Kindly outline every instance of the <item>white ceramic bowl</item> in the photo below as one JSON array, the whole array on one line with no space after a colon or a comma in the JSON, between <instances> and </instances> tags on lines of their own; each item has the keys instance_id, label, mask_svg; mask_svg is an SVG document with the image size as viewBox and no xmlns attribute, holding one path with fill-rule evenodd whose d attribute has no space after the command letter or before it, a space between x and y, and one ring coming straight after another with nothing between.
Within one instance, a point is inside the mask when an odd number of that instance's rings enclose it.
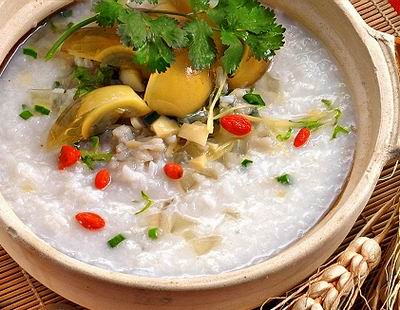
<instances>
[{"instance_id":1,"label":"white ceramic bowl","mask_svg":"<svg viewBox=\"0 0 400 310\"><path fill-rule=\"evenodd\" d=\"M365 205L377 181L382 168L387 160L399 155L399 78L396 66L396 50L394 37L377 32L367 26L347 0L269 0L265 3L283 10L293 18L299 21L324 42L340 64L352 93L358 118L358 141L354 165L347 184L337 202L322 220L302 238L276 256L256 265L224 274L182 279L157 279L117 273L101 269L75 260L59 252L34 235L15 215L4 199L0 197L0 243L19 264L38 280L66 298L93 309L249 309L262 303L267 297L279 295L306 277L331 255L348 233ZM6 56L19 39L39 21L73 0L0 0L0 63Z\"/></svg>"}]
</instances>

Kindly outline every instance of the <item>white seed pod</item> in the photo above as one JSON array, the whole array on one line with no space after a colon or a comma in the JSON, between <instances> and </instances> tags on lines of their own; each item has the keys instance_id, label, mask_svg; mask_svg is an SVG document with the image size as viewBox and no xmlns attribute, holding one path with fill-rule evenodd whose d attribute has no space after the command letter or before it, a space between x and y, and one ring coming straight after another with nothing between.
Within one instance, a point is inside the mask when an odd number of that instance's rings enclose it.
<instances>
[{"instance_id":1,"label":"white seed pod","mask_svg":"<svg viewBox=\"0 0 400 310\"><path fill-rule=\"evenodd\" d=\"M338 260L338 262L339 264L344 266L347 267L350 263L353 257L359 253L357 253L351 250L346 249L341 255Z\"/></svg>"},{"instance_id":2,"label":"white seed pod","mask_svg":"<svg viewBox=\"0 0 400 310\"><path fill-rule=\"evenodd\" d=\"M353 284L353 277L352 273L348 271L347 273L342 274L338 281L335 287L345 295L349 292L347 291L350 290L352 288Z\"/></svg>"},{"instance_id":3,"label":"white seed pod","mask_svg":"<svg viewBox=\"0 0 400 310\"><path fill-rule=\"evenodd\" d=\"M324 310L324 309L319 303L315 303L314 306L313 304L310 310Z\"/></svg>"},{"instance_id":4,"label":"white seed pod","mask_svg":"<svg viewBox=\"0 0 400 310\"><path fill-rule=\"evenodd\" d=\"M341 265L336 264L334 265L329 267L323 272L321 276L321 280L323 280L327 282L332 282L338 279L340 276L348 271L345 267Z\"/></svg>"},{"instance_id":5,"label":"white seed pod","mask_svg":"<svg viewBox=\"0 0 400 310\"><path fill-rule=\"evenodd\" d=\"M381 256L381 249L378 243L374 239L370 239L366 241L365 241L361 249L361 253L369 265L373 266L374 267L379 263Z\"/></svg>"},{"instance_id":6,"label":"white seed pod","mask_svg":"<svg viewBox=\"0 0 400 310\"><path fill-rule=\"evenodd\" d=\"M318 304L314 299L304 296L302 296L293 306L291 310L311 310L313 305Z\"/></svg>"},{"instance_id":7,"label":"white seed pod","mask_svg":"<svg viewBox=\"0 0 400 310\"><path fill-rule=\"evenodd\" d=\"M350 271L356 276L354 277L358 277L362 278L368 275L369 271L369 269L368 265L364 259L362 255L358 255L354 257L353 258L350 265Z\"/></svg>"},{"instance_id":8,"label":"white seed pod","mask_svg":"<svg viewBox=\"0 0 400 310\"><path fill-rule=\"evenodd\" d=\"M325 281L317 281L319 282L312 283L310 286L308 294L310 297L315 299L315 298L324 296L329 289L333 287L333 284L329 283Z\"/></svg>"},{"instance_id":9,"label":"white seed pod","mask_svg":"<svg viewBox=\"0 0 400 310\"><path fill-rule=\"evenodd\" d=\"M357 253L360 253L362 245L363 245L365 241L370 240L369 238L365 237L359 237L350 243L346 250L351 250Z\"/></svg>"},{"instance_id":10,"label":"white seed pod","mask_svg":"<svg viewBox=\"0 0 400 310\"><path fill-rule=\"evenodd\" d=\"M336 288L332 287L327 293L323 301L323 309L328 310L330 310L338 297L339 293Z\"/></svg>"}]
</instances>

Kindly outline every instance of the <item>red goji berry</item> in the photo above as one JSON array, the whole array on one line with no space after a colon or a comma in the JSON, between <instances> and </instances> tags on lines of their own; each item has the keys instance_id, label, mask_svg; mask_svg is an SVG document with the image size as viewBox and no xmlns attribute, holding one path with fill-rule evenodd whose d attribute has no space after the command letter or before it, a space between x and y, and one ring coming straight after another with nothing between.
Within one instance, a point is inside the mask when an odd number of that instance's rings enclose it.
<instances>
[{"instance_id":1,"label":"red goji berry","mask_svg":"<svg viewBox=\"0 0 400 310\"><path fill-rule=\"evenodd\" d=\"M167 176L172 179L177 180L183 177L183 173L184 173L182 166L176 163L167 163L164 167L164 171Z\"/></svg>"},{"instance_id":2,"label":"red goji berry","mask_svg":"<svg viewBox=\"0 0 400 310\"><path fill-rule=\"evenodd\" d=\"M64 145L61 149L58 160L58 167L61 171L68 167L72 166L78 162L81 156L81 155L80 151L73 147L68 145Z\"/></svg>"},{"instance_id":3,"label":"red goji berry","mask_svg":"<svg viewBox=\"0 0 400 310\"><path fill-rule=\"evenodd\" d=\"M306 144L310 138L311 132L308 128L301 128L294 140L294 146L297 148L299 148Z\"/></svg>"},{"instance_id":4,"label":"red goji berry","mask_svg":"<svg viewBox=\"0 0 400 310\"><path fill-rule=\"evenodd\" d=\"M221 126L227 131L232 134L239 137L244 136L248 134L252 131L252 125L250 121L243 116L242 115L238 115L232 114L233 115L228 115L221 118L220 121Z\"/></svg>"},{"instance_id":5,"label":"red goji berry","mask_svg":"<svg viewBox=\"0 0 400 310\"><path fill-rule=\"evenodd\" d=\"M97 230L101 229L105 227L105 223L104 219L100 216L94 213L88 212L81 212L83 213L78 213L75 217L76 221L82 226L86 229L91 230Z\"/></svg>"},{"instance_id":6,"label":"red goji berry","mask_svg":"<svg viewBox=\"0 0 400 310\"><path fill-rule=\"evenodd\" d=\"M96 188L101 190L106 188L110 183L111 181L111 177L109 171L106 169L102 169L96 174L95 181L95 186Z\"/></svg>"}]
</instances>

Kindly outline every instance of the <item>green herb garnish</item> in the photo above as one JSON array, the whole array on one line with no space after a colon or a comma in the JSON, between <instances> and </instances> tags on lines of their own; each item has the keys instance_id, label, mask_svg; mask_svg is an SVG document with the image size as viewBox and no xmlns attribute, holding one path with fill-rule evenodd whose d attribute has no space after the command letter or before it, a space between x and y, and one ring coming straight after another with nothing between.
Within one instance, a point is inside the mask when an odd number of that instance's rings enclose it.
<instances>
[{"instance_id":1,"label":"green herb garnish","mask_svg":"<svg viewBox=\"0 0 400 310\"><path fill-rule=\"evenodd\" d=\"M332 135L331 140L335 139L339 136L338 135L342 134L346 135L350 133L350 129L348 128L343 127L339 125L336 125L334 128Z\"/></svg>"},{"instance_id":2,"label":"green herb garnish","mask_svg":"<svg viewBox=\"0 0 400 310\"><path fill-rule=\"evenodd\" d=\"M134 214L137 215L138 215L143 213L153 206L155 202L148 196L145 192L141 191L141 195L143 200L144 200L145 204L144 208L143 208L139 211Z\"/></svg>"},{"instance_id":3,"label":"green herb garnish","mask_svg":"<svg viewBox=\"0 0 400 310\"><path fill-rule=\"evenodd\" d=\"M106 162L111 160L114 154L110 152L106 153L96 152L98 151L93 152L82 150L81 153L81 160L90 170L94 170L96 167L96 163L99 162Z\"/></svg>"},{"instance_id":4,"label":"green herb garnish","mask_svg":"<svg viewBox=\"0 0 400 310\"><path fill-rule=\"evenodd\" d=\"M31 118L32 116L33 118L33 113L32 115L31 111L27 110L23 110L19 115L22 119L27 120Z\"/></svg>"},{"instance_id":5,"label":"green herb garnish","mask_svg":"<svg viewBox=\"0 0 400 310\"><path fill-rule=\"evenodd\" d=\"M248 168L252 163L253 165L253 161L248 159L244 159L241 163L241 166L245 168Z\"/></svg>"},{"instance_id":6,"label":"green herb garnish","mask_svg":"<svg viewBox=\"0 0 400 310\"><path fill-rule=\"evenodd\" d=\"M278 134L276 137L277 140L281 142L282 142L286 141L290 139L294 131L293 128L290 128L286 133L282 134Z\"/></svg>"},{"instance_id":7,"label":"green herb garnish","mask_svg":"<svg viewBox=\"0 0 400 310\"><path fill-rule=\"evenodd\" d=\"M107 243L110 248L114 248L118 246L119 244L125 240L126 240L126 237L121 234L119 234L115 236L111 239L107 241Z\"/></svg>"},{"instance_id":8,"label":"green herb garnish","mask_svg":"<svg viewBox=\"0 0 400 310\"><path fill-rule=\"evenodd\" d=\"M261 96L258 94L252 93L248 93L243 96L243 99L248 103L252 105L254 105L258 107L265 107L265 103Z\"/></svg>"},{"instance_id":9,"label":"green herb garnish","mask_svg":"<svg viewBox=\"0 0 400 310\"><path fill-rule=\"evenodd\" d=\"M100 138L97 136L93 136L90 138L90 142L92 147L95 151L97 151L100 145Z\"/></svg>"},{"instance_id":10,"label":"green herb garnish","mask_svg":"<svg viewBox=\"0 0 400 310\"><path fill-rule=\"evenodd\" d=\"M292 184L290 175L288 174L284 174L282 175L277 177L276 180L280 183L284 185L290 185Z\"/></svg>"},{"instance_id":11,"label":"green herb garnish","mask_svg":"<svg viewBox=\"0 0 400 310\"><path fill-rule=\"evenodd\" d=\"M158 228L152 228L148 230L148 237L153 240L159 239L158 238Z\"/></svg>"},{"instance_id":12,"label":"green herb garnish","mask_svg":"<svg viewBox=\"0 0 400 310\"><path fill-rule=\"evenodd\" d=\"M82 67L76 67L74 71L74 79L77 84L77 90L75 94L74 98L78 98L83 96L92 91L103 86L110 85L115 72L115 69L109 66L101 66L94 71L90 69Z\"/></svg>"},{"instance_id":13,"label":"green herb garnish","mask_svg":"<svg viewBox=\"0 0 400 310\"><path fill-rule=\"evenodd\" d=\"M23 48L23 53L24 55L32 57L33 59L37 59L38 54L36 50L32 48Z\"/></svg>"},{"instance_id":14,"label":"green herb garnish","mask_svg":"<svg viewBox=\"0 0 400 310\"><path fill-rule=\"evenodd\" d=\"M34 105L34 110L39 113L43 115L49 115L51 111L51 110L44 106L40 105Z\"/></svg>"},{"instance_id":15,"label":"green herb garnish","mask_svg":"<svg viewBox=\"0 0 400 310\"><path fill-rule=\"evenodd\" d=\"M63 33L46 55L47 60L52 58L64 42L76 31L85 26L95 22L102 27L118 27L118 32L124 45L130 47L135 51L134 62L147 66L151 72L165 72L175 60L177 50L188 47L190 60L194 69L199 70L210 68L217 60L218 55L214 38L218 36L225 48L222 58L223 70L228 74L233 74L239 66L244 53L245 45L249 46L252 54L259 60L269 60L284 45L284 28L276 22L275 13L270 9L265 7L256 0L220 0L216 7L210 8L210 0L191 0L192 13L182 13L129 7L116 0L97 0L94 5L93 9L96 15L72 26ZM178 16L186 19L186 24L180 23L170 16ZM212 21L213 26L206 22L205 15ZM158 0L148 0L149 3L156 4ZM135 0L134 1L142 4L143 0Z\"/></svg>"}]
</instances>

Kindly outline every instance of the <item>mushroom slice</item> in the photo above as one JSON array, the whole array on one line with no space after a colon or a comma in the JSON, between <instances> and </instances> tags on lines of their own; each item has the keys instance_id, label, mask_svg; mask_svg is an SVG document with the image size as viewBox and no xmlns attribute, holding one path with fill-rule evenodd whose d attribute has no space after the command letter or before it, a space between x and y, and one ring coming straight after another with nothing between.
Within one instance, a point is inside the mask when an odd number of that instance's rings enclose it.
<instances>
[{"instance_id":1,"label":"mushroom slice","mask_svg":"<svg viewBox=\"0 0 400 310\"><path fill-rule=\"evenodd\" d=\"M200 255L204 255L208 253L220 245L222 241L222 237L217 235L211 235L211 236L196 238L189 241L192 245L197 255L202 256Z\"/></svg>"}]
</instances>

